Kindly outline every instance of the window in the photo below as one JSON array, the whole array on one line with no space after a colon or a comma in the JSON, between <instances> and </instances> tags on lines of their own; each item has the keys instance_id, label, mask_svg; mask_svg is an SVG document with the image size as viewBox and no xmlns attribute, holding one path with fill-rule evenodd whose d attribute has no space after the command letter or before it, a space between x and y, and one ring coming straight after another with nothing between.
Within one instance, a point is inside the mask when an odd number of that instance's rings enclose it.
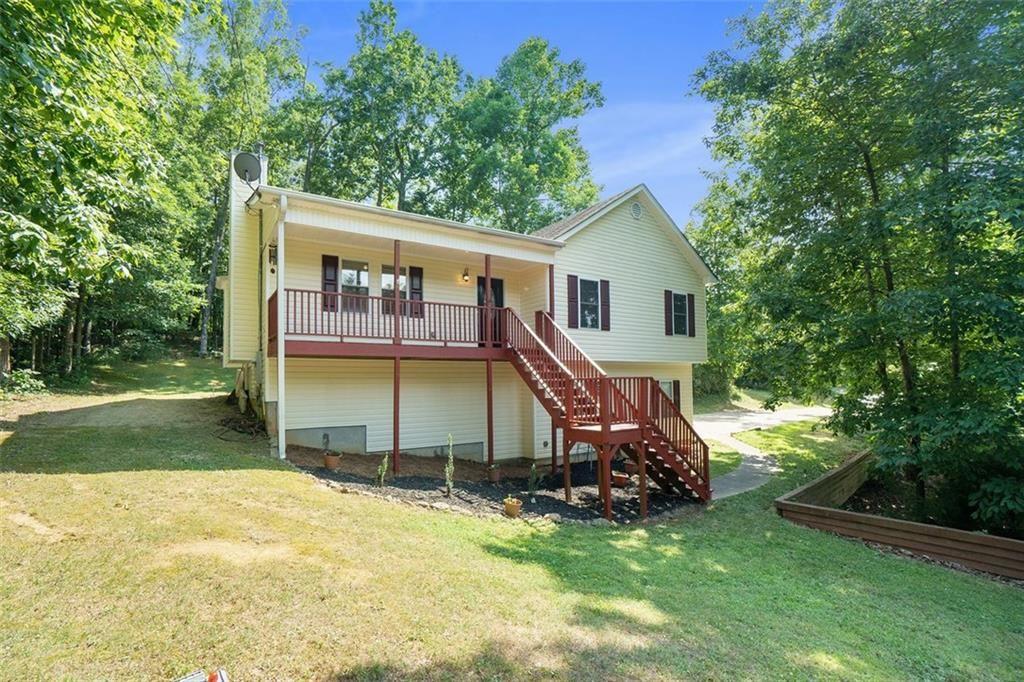
<instances>
[{"instance_id":1,"label":"window","mask_svg":"<svg viewBox=\"0 0 1024 682\"><path fill-rule=\"evenodd\" d=\"M600 286L598 281L580 278L579 283L579 328L600 329Z\"/></svg>"},{"instance_id":2,"label":"window","mask_svg":"<svg viewBox=\"0 0 1024 682\"><path fill-rule=\"evenodd\" d=\"M673 333L676 335L688 335L688 314L687 295L679 293L672 293L672 319Z\"/></svg>"},{"instance_id":3,"label":"window","mask_svg":"<svg viewBox=\"0 0 1024 682\"><path fill-rule=\"evenodd\" d=\"M394 265L383 265L381 272L381 295L386 299L393 299L395 291ZM404 299L408 298L408 279L406 273L406 267L401 267L399 274L399 298ZM394 310L394 305L393 301L384 300L382 308L384 314L393 314Z\"/></svg>"},{"instance_id":4,"label":"window","mask_svg":"<svg viewBox=\"0 0 1024 682\"><path fill-rule=\"evenodd\" d=\"M369 272L368 263L343 259L341 275L342 293L350 295L363 296L369 296ZM367 312L368 299L345 296L343 300L343 310L350 312Z\"/></svg>"}]
</instances>

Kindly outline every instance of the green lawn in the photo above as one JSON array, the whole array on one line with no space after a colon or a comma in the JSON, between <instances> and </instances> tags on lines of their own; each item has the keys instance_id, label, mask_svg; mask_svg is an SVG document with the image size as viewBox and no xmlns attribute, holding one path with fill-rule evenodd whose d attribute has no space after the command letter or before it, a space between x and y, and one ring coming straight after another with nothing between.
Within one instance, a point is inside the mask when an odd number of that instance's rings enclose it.
<instances>
[{"instance_id":1,"label":"green lawn","mask_svg":"<svg viewBox=\"0 0 1024 682\"><path fill-rule=\"evenodd\" d=\"M234 679L387 678L761 678L1019 679L1024 663L1024 590L876 551L864 545L788 524L773 513L771 499L839 461L849 446L799 424L742 436L777 456L784 471L775 482L673 523L644 527L577 527L470 518L337 493L267 457L266 443L219 431L215 421L228 409L220 397L182 397L162 388L168 373L186 390L231 378L209 365L147 367L148 379L133 381L134 371L118 368L99 396L51 396L34 403L0 403L0 669L11 679L169 679L199 667L225 667Z\"/></svg>"},{"instance_id":2,"label":"green lawn","mask_svg":"<svg viewBox=\"0 0 1024 682\"><path fill-rule=\"evenodd\" d=\"M717 441L711 440L706 440L710 450L710 466L712 478L718 477L730 472L737 468L741 464L742 456L740 453Z\"/></svg>"},{"instance_id":3,"label":"green lawn","mask_svg":"<svg viewBox=\"0 0 1024 682\"><path fill-rule=\"evenodd\" d=\"M728 394L694 397L694 414L698 415L721 411L742 410L758 410L763 409L763 403L769 396L769 392L764 390L732 387ZM786 401L779 406L780 409L792 408L801 406L800 404Z\"/></svg>"}]
</instances>

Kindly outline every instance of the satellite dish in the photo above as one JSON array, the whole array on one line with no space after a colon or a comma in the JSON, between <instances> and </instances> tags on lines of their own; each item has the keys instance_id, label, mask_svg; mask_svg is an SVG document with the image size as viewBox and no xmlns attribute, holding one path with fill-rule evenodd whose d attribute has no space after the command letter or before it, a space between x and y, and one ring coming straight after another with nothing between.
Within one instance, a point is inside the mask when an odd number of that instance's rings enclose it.
<instances>
[{"instance_id":1,"label":"satellite dish","mask_svg":"<svg viewBox=\"0 0 1024 682\"><path fill-rule=\"evenodd\" d=\"M259 158L254 154L247 152L239 152L234 159L233 165L235 173L248 184L259 181L261 174L261 163Z\"/></svg>"}]
</instances>

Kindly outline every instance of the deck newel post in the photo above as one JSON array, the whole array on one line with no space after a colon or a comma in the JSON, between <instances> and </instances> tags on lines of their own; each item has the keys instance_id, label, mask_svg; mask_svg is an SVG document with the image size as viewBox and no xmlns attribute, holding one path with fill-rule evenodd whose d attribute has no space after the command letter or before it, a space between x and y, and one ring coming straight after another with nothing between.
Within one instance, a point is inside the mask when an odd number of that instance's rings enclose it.
<instances>
[{"instance_id":1,"label":"deck newel post","mask_svg":"<svg viewBox=\"0 0 1024 682\"><path fill-rule=\"evenodd\" d=\"M563 480L566 503L571 502L571 467L570 456L571 444L567 436L563 436Z\"/></svg>"},{"instance_id":2,"label":"deck newel post","mask_svg":"<svg viewBox=\"0 0 1024 682\"><path fill-rule=\"evenodd\" d=\"M553 322L555 315L554 264L548 264L548 312ZM553 417L551 420L551 473L555 474L557 463L557 446L558 442L557 435L557 426ZM542 338L547 344L547 340L542 333ZM542 328L546 329L546 324Z\"/></svg>"},{"instance_id":3,"label":"deck newel post","mask_svg":"<svg viewBox=\"0 0 1024 682\"><path fill-rule=\"evenodd\" d=\"M286 416L285 393L286 319L287 314L285 284L285 216L287 209L287 196L281 196L280 200L277 227L277 297L276 301L277 307L277 359L277 425L278 455L281 460L286 459Z\"/></svg>"},{"instance_id":4,"label":"deck newel post","mask_svg":"<svg viewBox=\"0 0 1024 682\"><path fill-rule=\"evenodd\" d=\"M634 445L638 454L639 493L639 498L640 512L642 519L646 520L648 515L647 485L646 470L646 443L642 440Z\"/></svg>"},{"instance_id":5,"label":"deck newel post","mask_svg":"<svg viewBox=\"0 0 1024 682\"><path fill-rule=\"evenodd\" d=\"M599 403L602 435L603 442L606 444L610 442L610 424L611 420L610 397L610 385L608 376L601 376L599 382Z\"/></svg>"},{"instance_id":6,"label":"deck newel post","mask_svg":"<svg viewBox=\"0 0 1024 682\"><path fill-rule=\"evenodd\" d=\"M393 397L393 446L392 459L393 473L398 474L400 467L400 354L397 348L394 360ZM401 344L401 328L400 321L401 317L400 280L400 240L394 240L393 291L394 296L393 307L393 342L396 346Z\"/></svg>"}]
</instances>

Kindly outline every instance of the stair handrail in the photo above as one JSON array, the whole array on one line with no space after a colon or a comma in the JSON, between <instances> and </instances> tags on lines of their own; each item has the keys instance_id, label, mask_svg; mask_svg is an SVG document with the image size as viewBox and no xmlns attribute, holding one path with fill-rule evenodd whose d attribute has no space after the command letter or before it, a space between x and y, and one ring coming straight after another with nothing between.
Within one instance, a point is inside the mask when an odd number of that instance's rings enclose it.
<instances>
[{"instance_id":1,"label":"stair handrail","mask_svg":"<svg viewBox=\"0 0 1024 682\"><path fill-rule=\"evenodd\" d=\"M527 357L513 342L513 324L517 327L536 343L540 350L545 352L549 360L553 362L558 370L566 377L572 386L579 384L578 380L541 339L533 329L520 318L512 308L503 308L504 312L509 318L505 334L506 338L505 342L511 350L519 354L525 361L530 362ZM546 390L557 400L561 400L568 420L572 418L573 408L572 401L566 401L564 396L557 395L551 386L545 381ZM531 367L540 380L544 380L538 369ZM568 395L572 396L573 392L567 391Z\"/></svg>"},{"instance_id":2,"label":"stair handrail","mask_svg":"<svg viewBox=\"0 0 1024 682\"><path fill-rule=\"evenodd\" d=\"M684 443L676 441L671 433L667 431L658 423L653 405L648 410L648 418L649 426L656 429L662 437L669 441L706 486L710 484L709 469L709 460L710 450L691 423L686 418L657 381L652 377L647 377L652 397L657 403L657 414L662 415L664 410L669 412L669 417L677 420L682 426L684 436L694 447L685 447Z\"/></svg>"},{"instance_id":3,"label":"stair handrail","mask_svg":"<svg viewBox=\"0 0 1024 682\"><path fill-rule=\"evenodd\" d=\"M537 310L536 324L541 335L541 339L554 353L566 368L577 362L585 372L576 376L581 379L600 378L608 375L601 368L574 339L563 330L547 310ZM569 352L559 354L559 350L565 349L566 345ZM571 359L565 355L578 355Z\"/></svg>"}]
</instances>

